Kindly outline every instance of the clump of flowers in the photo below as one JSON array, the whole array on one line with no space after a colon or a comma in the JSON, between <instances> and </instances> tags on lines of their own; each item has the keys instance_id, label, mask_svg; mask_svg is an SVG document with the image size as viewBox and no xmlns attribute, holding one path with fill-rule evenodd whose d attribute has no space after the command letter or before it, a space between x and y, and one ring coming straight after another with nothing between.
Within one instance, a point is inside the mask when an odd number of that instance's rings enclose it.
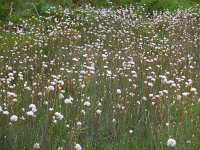
<instances>
[{"instance_id":1,"label":"clump of flowers","mask_svg":"<svg viewBox=\"0 0 200 150\"><path fill-rule=\"evenodd\" d=\"M34 145L34 149L40 149L40 144L39 143L35 143Z\"/></svg>"},{"instance_id":2,"label":"clump of flowers","mask_svg":"<svg viewBox=\"0 0 200 150\"><path fill-rule=\"evenodd\" d=\"M75 147L76 150L82 150L82 148L80 144L76 144Z\"/></svg>"},{"instance_id":3,"label":"clump of flowers","mask_svg":"<svg viewBox=\"0 0 200 150\"><path fill-rule=\"evenodd\" d=\"M167 146L170 147L175 147L176 145L176 141L173 139L171 138L167 140Z\"/></svg>"},{"instance_id":4,"label":"clump of flowers","mask_svg":"<svg viewBox=\"0 0 200 150\"><path fill-rule=\"evenodd\" d=\"M12 122L16 122L18 119L19 118L15 115L12 115L10 118L10 119Z\"/></svg>"}]
</instances>

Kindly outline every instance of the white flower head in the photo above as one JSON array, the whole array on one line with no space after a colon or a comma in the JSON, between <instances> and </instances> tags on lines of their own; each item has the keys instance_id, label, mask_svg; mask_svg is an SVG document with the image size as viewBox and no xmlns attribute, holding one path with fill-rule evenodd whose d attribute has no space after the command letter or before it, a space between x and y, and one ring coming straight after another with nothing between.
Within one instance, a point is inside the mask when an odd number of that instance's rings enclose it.
<instances>
[{"instance_id":1,"label":"white flower head","mask_svg":"<svg viewBox=\"0 0 200 150\"><path fill-rule=\"evenodd\" d=\"M48 85L48 90L50 91L54 91L55 87L54 89L54 86L50 85L49 87Z\"/></svg>"},{"instance_id":2,"label":"white flower head","mask_svg":"<svg viewBox=\"0 0 200 150\"><path fill-rule=\"evenodd\" d=\"M121 89L117 89L117 94L121 94Z\"/></svg>"},{"instance_id":3,"label":"white flower head","mask_svg":"<svg viewBox=\"0 0 200 150\"><path fill-rule=\"evenodd\" d=\"M9 115L9 112L7 111L3 111L4 116L5 115Z\"/></svg>"},{"instance_id":4,"label":"white flower head","mask_svg":"<svg viewBox=\"0 0 200 150\"><path fill-rule=\"evenodd\" d=\"M35 109L34 107L31 111L34 113L38 112L37 111L36 107Z\"/></svg>"},{"instance_id":5,"label":"white flower head","mask_svg":"<svg viewBox=\"0 0 200 150\"><path fill-rule=\"evenodd\" d=\"M170 138L169 140L168 138L167 145L167 146L171 147L175 147L176 143L176 141L175 140Z\"/></svg>"},{"instance_id":6,"label":"white flower head","mask_svg":"<svg viewBox=\"0 0 200 150\"><path fill-rule=\"evenodd\" d=\"M58 147L58 149L56 150L64 150L64 148L62 147Z\"/></svg>"},{"instance_id":7,"label":"white flower head","mask_svg":"<svg viewBox=\"0 0 200 150\"><path fill-rule=\"evenodd\" d=\"M187 92L183 92L182 95L184 96L188 96L190 94Z\"/></svg>"},{"instance_id":8,"label":"white flower head","mask_svg":"<svg viewBox=\"0 0 200 150\"><path fill-rule=\"evenodd\" d=\"M76 144L75 147L76 150L82 150L82 148L80 144Z\"/></svg>"},{"instance_id":9,"label":"white flower head","mask_svg":"<svg viewBox=\"0 0 200 150\"><path fill-rule=\"evenodd\" d=\"M86 112L85 111L85 110L81 110L81 112L84 116Z\"/></svg>"},{"instance_id":10,"label":"white flower head","mask_svg":"<svg viewBox=\"0 0 200 150\"><path fill-rule=\"evenodd\" d=\"M196 92L197 91L196 88L191 88L191 92Z\"/></svg>"},{"instance_id":11,"label":"white flower head","mask_svg":"<svg viewBox=\"0 0 200 150\"><path fill-rule=\"evenodd\" d=\"M82 124L79 120L77 123L77 126L81 126Z\"/></svg>"},{"instance_id":12,"label":"white flower head","mask_svg":"<svg viewBox=\"0 0 200 150\"><path fill-rule=\"evenodd\" d=\"M53 108L49 108L49 111L53 111L54 109Z\"/></svg>"},{"instance_id":13,"label":"white flower head","mask_svg":"<svg viewBox=\"0 0 200 150\"><path fill-rule=\"evenodd\" d=\"M100 110L96 110L96 113L99 115L101 115L102 111Z\"/></svg>"},{"instance_id":14,"label":"white flower head","mask_svg":"<svg viewBox=\"0 0 200 150\"><path fill-rule=\"evenodd\" d=\"M29 110L26 114L29 116L34 116L34 112L30 111Z\"/></svg>"},{"instance_id":15,"label":"white flower head","mask_svg":"<svg viewBox=\"0 0 200 150\"><path fill-rule=\"evenodd\" d=\"M133 132L133 130L129 130L129 134L132 134Z\"/></svg>"},{"instance_id":16,"label":"white flower head","mask_svg":"<svg viewBox=\"0 0 200 150\"><path fill-rule=\"evenodd\" d=\"M64 96L61 92L59 95L59 99L63 99L64 97Z\"/></svg>"},{"instance_id":17,"label":"white flower head","mask_svg":"<svg viewBox=\"0 0 200 150\"><path fill-rule=\"evenodd\" d=\"M55 115L58 120L62 120L64 117L61 113L57 112L56 111Z\"/></svg>"},{"instance_id":18,"label":"white flower head","mask_svg":"<svg viewBox=\"0 0 200 150\"><path fill-rule=\"evenodd\" d=\"M12 122L16 122L18 119L19 118L15 115L12 115L10 118L10 119Z\"/></svg>"},{"instance_id":19,"label":"white flower head","mask_svg":"<svg viewBox=\"0 0 200 150\"><path fill-rule=\"evenodd\" d=\"M38 96L42 96L42 92L38 92Z\"/></svg>"},{"instance_id":20,"label":"white flower head","mask_svg":"<svg viewBox=\"0 0 200 150\"><path fill-rule=\"evenodd\" d=\"M84 103L85 106L90 106L92 104L88 101L87 101L85 102Z\"/></svg>"},{"instance_id":21,"label":"white flower head","mask_svg":"<svg viewBox=\"0 0 200 150\"><path fill-rule=\"evenodd\" d=\"M66 99L64 100L65 104L71 104L72 102L70 98L68 99Z\"/></svg>"},{"instance_id":22,"label":"white flower head","mask_svg":"<svg viewBox=\"0 0 200 150\"><path fill-rule=\"evenodd\" d=\"M178 95L177 98L177 100L181 100L182 96L180 95Z\"/></svg>"},{"instance_id":23,"label":"white flower head","mask_svg":"<svg viewBox=\"0 0 200 150\"><path fill-rule=\"evenodd\" d=\"M34 145L34 149L40 149L40 144L39 143L35 143Z\"/></svg>"}]
</instances>

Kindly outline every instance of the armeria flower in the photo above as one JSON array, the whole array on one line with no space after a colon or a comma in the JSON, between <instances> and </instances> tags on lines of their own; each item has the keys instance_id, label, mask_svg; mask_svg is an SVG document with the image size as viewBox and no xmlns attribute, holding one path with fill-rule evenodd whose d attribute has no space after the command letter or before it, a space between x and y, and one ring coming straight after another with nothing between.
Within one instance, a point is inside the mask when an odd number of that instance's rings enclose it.
<instances>
[{"instance_id":1,"label":"armeria flower","mask_svg":"<svg viewBox=\"0 0 200 150\"><path fill-rule=\"evenodd\" d=\"M102 111L100 110L96 110L96 113L99 115L101 115Z\"/></svg>"},{"instance_id":2,"label":"armeria flower","mask_svg":"<svg viewBox=\"0 0 200 150\"><path fill-rule=\"evenodd\" d=\"M84 103L85 106L90 106L92 104L88 101L87 101L85 102Z\"/></svg>"},{"instance_id":3,"label":"armeria flower","mask_svg":"<svg viewBox=\"0 0 200 150\"><path fill-rule=\"evenodd\" d=\"M37 109L35 104L31 104L30 103L29 108L31 108L31 110L33 113L37 112Z\"/></svg>"},{"instance_id":4,"label":"armeria flower","mask_svg":"<svg viewBox=\"0 0 200 150\"><path fill-rule=\"evenodd\" d=\"M76 62L78 62L78 59L76 58L71 59Z\"/></svg>"},{"instance_id":5,"label":"armeria flower","mask_svg":"<svg viewBox=\"0 0 200 150\"><path fill-rule=\"evenodd\" d=\"M133 132L133 130L129 130L129 134L132 134Z\"/></svg>"},{"instance_id":6,"label":"armeria flower","mask_svg":"<svg viewBox=\"0 0 200 150\"><path fill-rule=\"evenodd\" d=\"M149 82L148 81L148 86L153 87L153 83Z\"/></svg>"},{"instance_id":7,"label":"armeria flower","mask_svg":"<svg viewBox=\"0 0 200 150\"><path fill-rule=\"evenodd\" d=\"M79 120L77 123L77 126L81 126L82 124Z\"/></svg>"},{"instance_id":8,"label":"armeria flower","mask_svg":"<svg viewBox=\"0 0 200 150\"><path fill-rule=\"evenodd\" d=\"M9 112L7 111L3 111L4 116L5 115L9 115Z\"/></svg>"},{"instance_id":9,"label":"armeria flower","mask_svg":"<svg viewBox=\"0 0 200 150\"><path fill-rule=\"evenodd\" d=\"M56 111L55 115L58 120L62 120L64 117L61 113L57 112Z\"/></svg>"},{"instance_id":10,"label":"armeria flower","mask_svg":"<svg viewBox=\"0 0 200 150\"><path fill-rule=\"evenodd\" d=\"M58 83L62 85L64 85L64 81L63 80L59 80Z\"/></svg>"},{"instance_id":11,"label":"armeria flower","mask_svg":"<svg viewBox=\"0 0 200 150\"><path fill-rule=\"evenodd\" d=\"M81 112L84 116L86 112L85 111L85 110L81 110Z\"/></svg>"},{"instance_id":12,"label":"armeria flower","mask_svg":"<svg viewBox=\"0 0 200 150\"><path fill-rule=\"evenodd\" d=\"M121 89L117 89L117 94L121 94Z\"/></svg>"},{"instance_id":13,"label":"armeria flower","mask_svg":"<svg viewBox=\"0 0 200 150\"><path fill-rule=\"evenodd\" d=\"M15 98L11 101L13 102L17 102L17 99Z\"/></svg>"},{"instance_id":14,"label":"armeria flower","mask_svg":"<svg viewBox=\"0 0 200 150\"><path fill-rule=\"evenodd\" d=\"M54 89L54 86L50 85L49 87L48 85L48 90L50 91L54 91L55 87Z\"/></svg>"},{"instance_id":15,"label":"armeria flower","mask_svg":"<svg viewBox=\"0 0 200 150\"><path fill-rule=\"evenodd\" d=\"M16 122L18 119L19 118L15 115L12 115L10 118L10 119L12 122Z\"/></svg>"},{"instance_id":16,"label":"armeria flower","mask_svg":"<svg viewBox=\"0 0 200 150\"><path fill-rule=\"evenodd\" d=\"M58 149L56 150L64 150L64 148L62 147L58 147Z\"/></svg>"},{"instance_id":17,"label":"armeria flower","mask_svg":"<svg viewBox=\"0 0 200 150\"><path fill-rule=\"evenodd\" d=\"M54 109L53 108L49 108L49 111L53 111Z\"/></svg>"},{"instance_id":18,"label":"armeria flower","mask_svg":"<svg viewBox=\"0 0 200 150\"><path fill-rule=\"evenodd\" d=\"M196 88L191 88L191 92L196 92L197 91Z\"/></svg>"},{"instance_id":19,"label":"armeria flower","mask_svg":"<svg viewBox=\"0 0 200 150\"><path fill-rule=\"evenodd\" d=\"M48 105L48 101L44 101L43 103L44 105Z\"/></svg>"},{"instance_id":20,"label":"armeria flower","mask_svg":"<svg viewBox=\"0 0 200 150\"><path fill-rule=\"evenodd\" d=\"M76 144L75 147L76 150L82 150L82 148L80 144Z\"/></svg>"},{"instance_id":21,"label":"armeria flower","mask_svg":"<svg viewBox=\"0 0 200 150\"><path fill-rule=\"evenodd\" d=\"M29 110L26 114L29 116L34 116L34 112L30 111Z\"/></svg>"},{"instance_id":22,"label":"armeria flower","mask_svg":"<svg viewBox=\"0 0 200 150\"><path fill-rule=\"evenodd\" d=\"M37 111L36 107L35 109L34 107L31 111L34 113L38 112Z\"/></svg>"},{"instance_id":23,"label":"armeria flower","mask_svg":"<svg viewBox=\"0 0 200 150\"><path fill-rule=\"evenodd\" d=\"M146 97L142 97L142 100L146 101L148 99Z\"/></svg>"},{"instance_id":24,"label":"armeria flower","mask_svg":"<svg viewBox=\"0 0 200 150\"><path fill-rule=\"evenodd\" d=\"M181 95L177 95L177 100L181 100L182 96Z\"/></svg>"},{"instance_id":25,"label":"armeria flower","mask_svg":"<svg viewBox=\"0 0 200 150\"><path fill-rule=\"evenodd\" d=\"M64 100L65 104L71 104L72 102L70 98L68 99L66 99Z\"/></svg>"},{"instance_id":26,"label":"armeria flower","mask_svg":"<svg viewBox=\"0 0 200 150\"><path fill-rule=\"evenodd\" d=\"M22 120L25 120L25 117L23 116L19 118Z\"/></svg>"},{"instance_id":27,"label":"armeria flower","mask_svg":"<svg viewBox=\"0 0 200 150\"><path fill-rule=\"evenodd\" d=\"M38 92L38 96L42 96L42 92Z\"/></svg>"},{"instance_id":28,"label":"armeria flower","mask_svg":"<svg viewBox=\"0 0 200 150\"><path fill-rule=\"evenodd\" d=\"M64 96L61 92L59 95L59 99L63 99L64 97Z\"/></svg>"},{"instance_id":29,"label":"armeria flower","mask_svg":"<svg viewBox=\"0 0 200 150\"><path fill-rule=\"evenodd\" d=\"M39 143L35 143L34 145L34 149L40 149L40 144Z\"/></svg>"},{"instance_id":30,"label":"armeria flower","mask_svg":"<svg viewBox=\"0 0 200 150\"><path fill-rule=\"evenodd\" d=\"M85 84L81 84L80 87L83 88L85 87Z\"/></svg>"},{"instance_id":31,"label":"armeria flower","mask_svg":"<svg viewBox=\"0 0 200 150\"><path fill-rule=\"evenodd\" d=\"M187 92L183 92L182 95L184 96L188 96L190 94Z\"/></svg>"},{"instance_id":32,"label":"armeria flower","mask_svg":"<svg viewBox=\"0 0 200 150\"><path fill-rule=\"evenodd\" d=\"M165 123L166 126L169 127L169 123Z\"/></svg>"},{"instance_id":33,"label":"armeria flower","mask_svg":"<svg viewBox=\"0 0 200 150\"><path fill-rule=\"evenodd\" d=\"M173 139L168 139L167 144L167 146L171 147L175 147L176 143L177 142Z\"/></svg>"}]
</instances>

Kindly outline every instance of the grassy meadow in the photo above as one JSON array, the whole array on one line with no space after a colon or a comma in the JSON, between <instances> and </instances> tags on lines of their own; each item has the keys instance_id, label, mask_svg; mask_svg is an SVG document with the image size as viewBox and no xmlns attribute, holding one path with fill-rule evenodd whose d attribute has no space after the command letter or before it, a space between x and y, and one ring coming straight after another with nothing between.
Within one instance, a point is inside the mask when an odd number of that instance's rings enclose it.
<instances>
[{"instance_id":1,"label":"grassy meadow","mask_svg":"<svg viewBox=\"0 0 200 150\"><path fill-rule=\"evenodd\" d=\"M200 45L200 11L198 7L189 8L184 10L178 9L172 12L166 10L161 13L154 11L148 14L144 6L133 6L118 8L98 8L88 5L72 9L67 9L50 7L42 17L36 15L26 19L20 19L14 23L10 21L0 25L0 150L31 150L35 149L48 150L169 150L200 150L200 145Z\"/></svg>"}]
</instances>

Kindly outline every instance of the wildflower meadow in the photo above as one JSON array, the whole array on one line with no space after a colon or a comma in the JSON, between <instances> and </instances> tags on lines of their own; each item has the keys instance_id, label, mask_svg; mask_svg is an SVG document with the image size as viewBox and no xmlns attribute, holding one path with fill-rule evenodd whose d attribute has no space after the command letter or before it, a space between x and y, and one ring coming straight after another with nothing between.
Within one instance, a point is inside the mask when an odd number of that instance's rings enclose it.
<instances>
[{"instance_id":1,"label":"wildflower meadow","mask_svg":"<svg viewBox=\"0 0 200 150\"><path fill-rule=\"evenodd\" d=\"M0 150L32 150L36 149L47 150L172 150L200 150L200 15L200 11L198 7L159 12L155 11L148 13L143 6L130 6L118 8L98 8L86 5L75 9L50 7L44 16L35 16L25 19L20 19L16 22L9 22L0 25Z\"/></svg>"}]
</instances>

